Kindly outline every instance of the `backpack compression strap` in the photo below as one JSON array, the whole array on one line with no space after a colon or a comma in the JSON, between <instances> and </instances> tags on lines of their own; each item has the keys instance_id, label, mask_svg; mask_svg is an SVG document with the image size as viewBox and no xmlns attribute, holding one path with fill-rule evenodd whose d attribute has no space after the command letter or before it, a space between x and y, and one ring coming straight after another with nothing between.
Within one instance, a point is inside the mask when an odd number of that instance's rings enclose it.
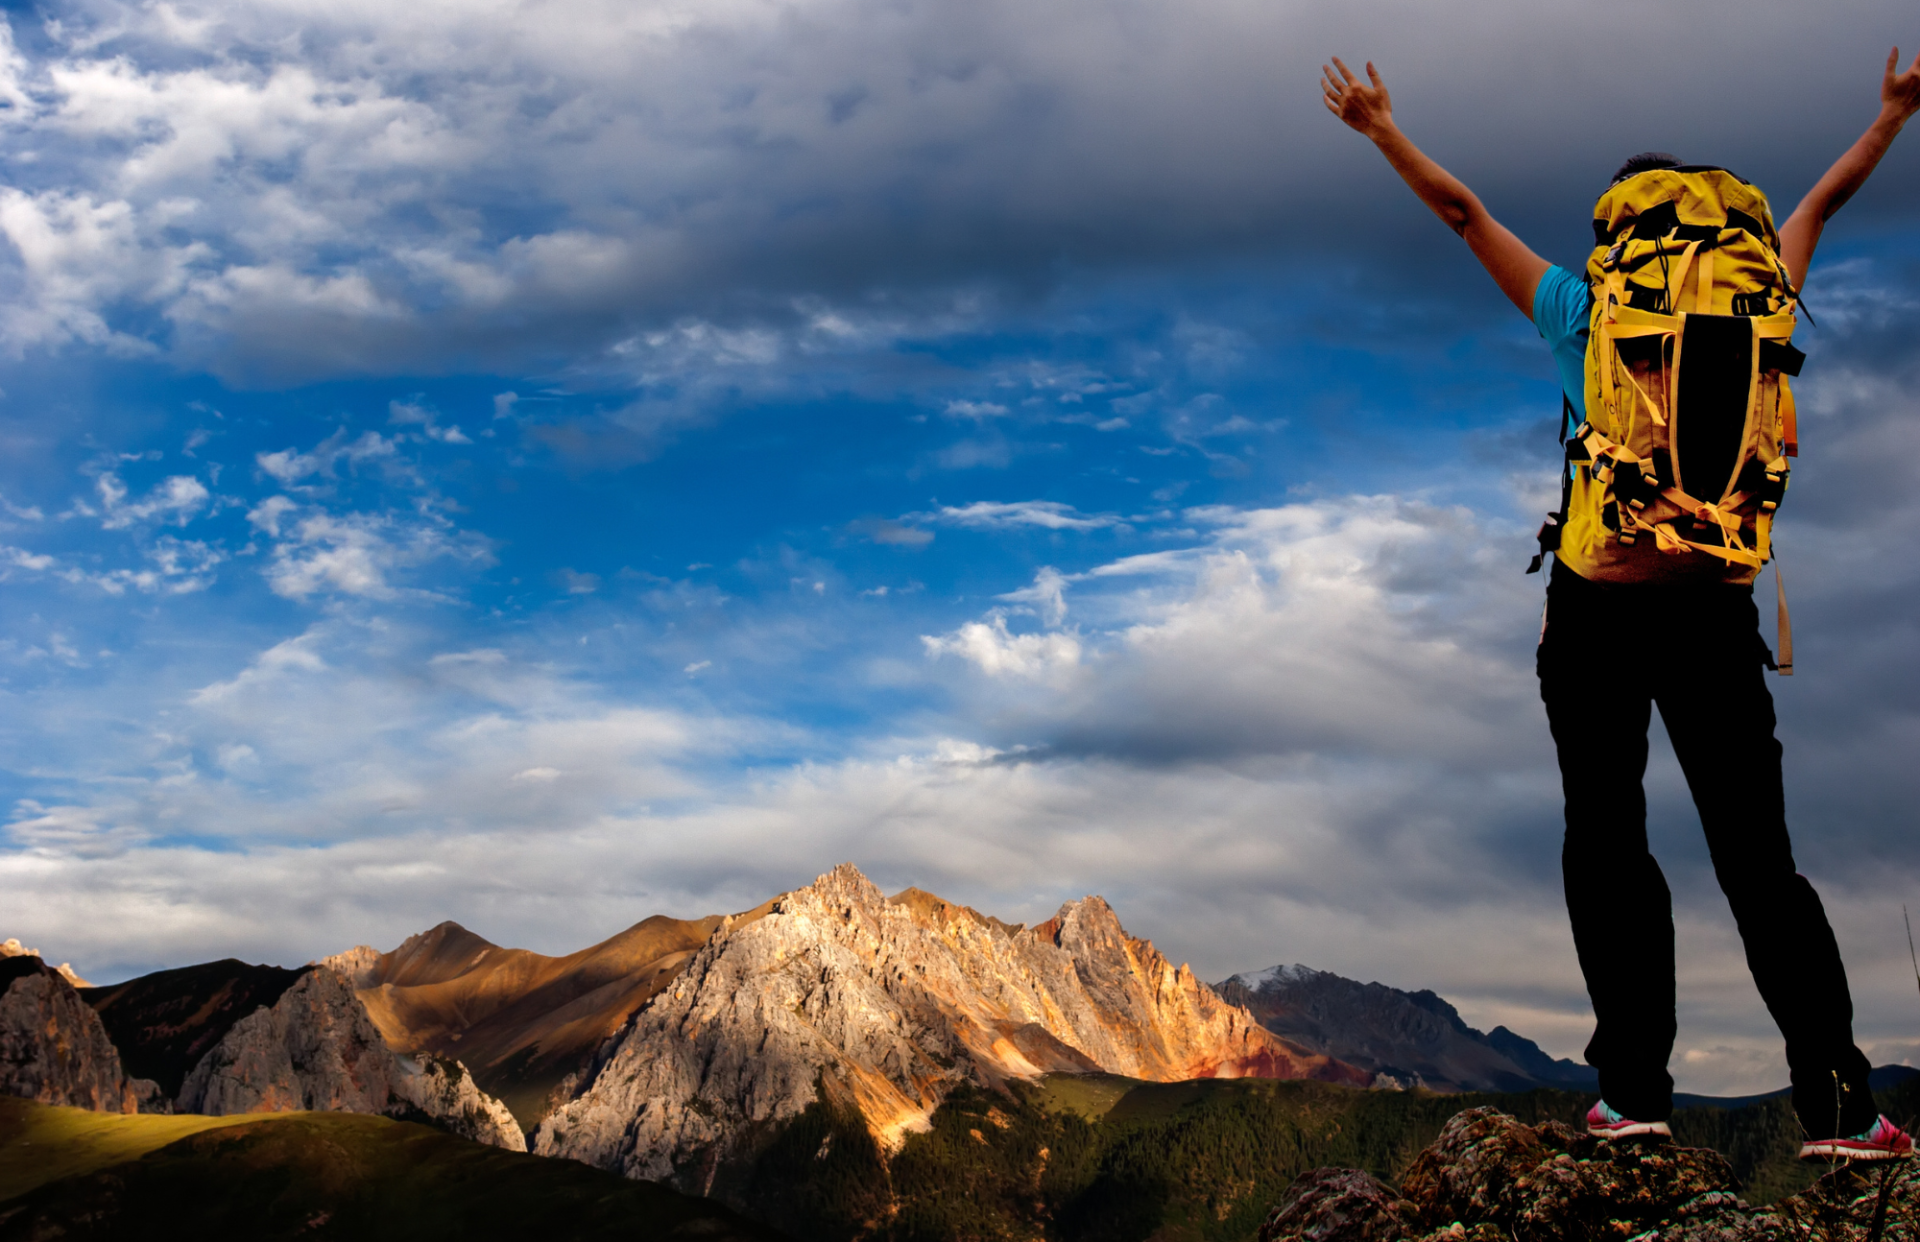
<instances>
[{"instance_id":1,"label":"backpack compression strap","mask_svg":"<svg viewBox=\"0 0 1920 1242\"><path fill-rule=\"evenodd\" d=\"M1584 421L1573 437L1591 456L1596 479L1603 483L1641 481L1645 490L1698 522L1719 528L1723 540L1719 546L1684 539L1670 521L1649 522L1640 515L1647 505L1637 496L1619 508L1623 541L1630 542L1633 531L1651 531L1661 552L1673 553L1695 550L1757 571L1766 563L1772 513L1763 510L1755 521L1756 550L1749 550L1739 535L1744 520L1733 510L1754 497L1742 491L1717 502L1703 501L1670 484L1663 486L1648 476L1652 464L1602 434L1589 423Z\"/></svg>"}]
</instances>

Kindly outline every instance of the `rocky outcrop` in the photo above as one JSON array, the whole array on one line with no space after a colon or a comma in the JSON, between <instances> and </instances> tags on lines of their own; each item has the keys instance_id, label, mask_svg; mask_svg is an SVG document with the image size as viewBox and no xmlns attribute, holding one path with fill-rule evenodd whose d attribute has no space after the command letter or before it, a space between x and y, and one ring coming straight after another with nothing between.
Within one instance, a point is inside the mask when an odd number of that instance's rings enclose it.
<instances>
[{"instance_id":1,"label":"rocky outcrop","mask_svg":"<svg viewBox=\"0 0 1920 1242\"><path fill-rule=\"evenodd\" d=\"M1591 1089L1598 1083L1596 1071L1568 1060L1554 1060L1532 1042L1501 1026L1486 1034L1468 1025L1452 1005L1432 991L1407 992L1378 983L1365 983L1295 964L1236 975L1215 986L1223 997L1248 1009L1267 1029L1299 1045L1373 1071L1398 1085L1446 1091L1522 1091L1544 1086Z\"/></svg>"},{"instance_id":2,"label":"rocky outcrop","mask_svg":"<svg viewBox=\"0 0 1920 1242\"><path fill-rule=\"evenodd\" d=\"M98 1016L87 1006L64 974L31 955L15 955L0 959L0 1093L50 1104L121 1113L141 1112L141 1102L156 1100L158 1093L153 1083L127 1077L116 1050Z\"/></svg>"},{"instance_id":3,"label":"rocky outcrop","mask_svg":"<svg viewBox=\"0 0 1920 1242\"><path fill-rule=\"evenodd\" d=\"M843 865L750 918L724 921L685 969L606 1051L584 1095L554 1112L535 1134L535 1150L704 1192L718 1167L740 1159L748 1142L817 1101L857 1113L883 1148L895 1148L962 1081L989 1086L1051 1072L1102 1071L1153 1080L1248 1076L1314 1078L1365 1085L1370 1074L1278 1039L1145 941L1126 935L1110 907L1097 896L1071 903L1039 927L1013 927L911 889L890 901L852 865Z\"/></svg>"},{"instance_id":4,"label":"rocky outcrop","mask_svg":"<svg viewBox=\"0 0 1920 1242\"><path fill-rule=\"evenodd\" d=\"M16 938L8 938L0 942L0 959L16 957L32 957L45 959L39 950L26 947ZM55 967L50 967L75 988L88 988L90 984L75 973L70 964L64 962Z\"/></svg>"},{"instance_id":5,"label":"rocky outcrop","mask_svg":"<svg viewBox=\"0 0 1920 1242\"><path fill-rule=\"evenodd\" d=\"M1270 1213L1259 1234L1259 1242L1294 1242L1298 1239L1316 1242L1401 1242L1419 1233L1414 1206L1392 1189L1360 1169L1319 1168L1302 1175L1289 1188L1286 1200Z\"/></svg>"},{"instance_id":6,"label":"rocky outcrop","mask_svg":"<svg viewBox=\"0 0 1920 1242\"><path fill-rule=\"evenodd\" d=\"M459 1135L511 1150L525 1151L525 1136L502 1104L479 1090L460 1062L435 1057L409 1058L390 1050L345 977L328 968L310 969L272 1004L238 1020L187 1076L177 1099L179 1111L216 1115L297 1110L348 1111L427 1121Z\"/></svg>"},{"instance_id":7,"label":"rocky outcrop","mask_svg":"<svg viewBox=\"0 0 1920 1242\"><path fill-rule=\"evenodd\" d=\"M240 1020L262 1008L273 1005L301 976L301 971L227 960L152 973L120 984L80 990L81 997L98 1013L128 1072L154 1081L168 1098L178 1094L188 1073Z\"/></svg>"},{"instance_id":8,"label":"rocky outcrop","mask_svg":"<svg viewBox=\"0 0 1920 1242\"><path fill-rule=\"evenodd\" d=\"M356 990L371 986L384 954L372 946L361 945L308 964L329 968L344 976Z\"/></svg>"},{"instance_id":9,"label":"rocky outcrop","mask_svg":"<svg viewBox=\"0 0 1920 1242\"><path fill-rule=\"evenodd\" d=\"M1920 1237L1920 1170L1912 1160L1844 1167L1823 1178L1812 1189L1767 1207L1753 1207L1739 1197L1731 1166L1716 1152L1641 1141L1601 1142L1556 1121L1530 1127L1490 1108L1456 1114L1435 1144L1415 1159L1397 1192L1357 1170L1320 1169L1299 1177L1259 1231L1260 1242L1594 1242L1604 1239L1640 1242L1877 1242Z\"/></svg>"}]
</instances>

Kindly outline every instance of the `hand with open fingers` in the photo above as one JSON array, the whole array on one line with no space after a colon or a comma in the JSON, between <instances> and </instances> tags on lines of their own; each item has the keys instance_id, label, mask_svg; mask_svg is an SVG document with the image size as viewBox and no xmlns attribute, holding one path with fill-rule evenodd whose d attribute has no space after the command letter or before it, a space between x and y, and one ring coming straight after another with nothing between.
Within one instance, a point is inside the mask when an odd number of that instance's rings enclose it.
<instances>
[{"instance_id":1,"label":"hand with open fingers","mask_svg":"<svg viewBox=\"0 0 1920 1242\"><path fill-rule=\"evenodd\" d=\"M1904 73L1897 73L1899 50L1896 46L1889 55L1882 86L1883 112L1893 112L1902 123L1920 110L1920 55L1916 55L1914 61Z\"/></svg>"},{"instance_id":2,"label":"hand with open fingers","mask_svg":"<svg viewBox=\"0 0 1920 1242\"><path fill-rule=\"evenodd\" d=\"M1365 67L1370 84L1361 82L1339 58L1334 57L1331 66L1323 66L1322 88L1324 101L1329 110L1356 131L1371 137L1392 124L1390 95L1371 61Z\"/></svg>"}]
</instances>

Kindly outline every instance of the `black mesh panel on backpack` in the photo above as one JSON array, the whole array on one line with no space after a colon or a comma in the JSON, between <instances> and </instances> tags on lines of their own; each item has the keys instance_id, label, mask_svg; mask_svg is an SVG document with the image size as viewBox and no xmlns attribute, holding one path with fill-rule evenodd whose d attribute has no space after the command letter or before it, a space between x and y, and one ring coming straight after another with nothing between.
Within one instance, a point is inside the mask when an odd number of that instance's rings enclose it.
<instances>
[{"instance_id":1,"label":"black mesh panel on backpack","mask_svg":"<svg viewBox=\"0 0 1920 1242\"><path fill-rule=\"evenodd\" d=\"M1677 482L1688 492L1710 502L1719 500L1734 482L1745 434L1752 389L1753 341L1752 321L1744 316L1687 314L1675 385L1675 406L1671 436Z\"/></svg>"}]
</instances>

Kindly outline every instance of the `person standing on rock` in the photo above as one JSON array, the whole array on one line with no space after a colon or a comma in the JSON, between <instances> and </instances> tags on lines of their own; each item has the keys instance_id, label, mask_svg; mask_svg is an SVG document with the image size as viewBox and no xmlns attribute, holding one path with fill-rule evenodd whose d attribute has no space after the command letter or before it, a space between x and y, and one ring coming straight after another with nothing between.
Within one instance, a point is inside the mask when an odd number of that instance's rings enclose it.
<instances>
[{"instance_id":1,"label":"person standing on rock","mask_svg":"<svg viewBox=\"0 0 1920 1242\"><path fill-rule=\"evenodd\" d=\"M1386 85L1370 62L1363 82L1336 57L1320 81L1327 109L1374 144L1417 196L1466 242L1502 291L1537 327L1557 362L1573 433L1558 522L1542 529L1542 549L1555 555L1537 658L1539 682L1564 779L1566 831L1562 866L1572 931L1597 1022L1585 1059L1598 1070L1601 1096L1586 1118L1596 1136L1669 1135L1673 1082L1667 1068L1677 1031L1671 895L1647 842L1643 780L1651 706L1658 704L1703 822L1717 877L1732 906L1758 990L1784 1035L1805 1158L1911 1156L1912 1140L1877 1111L1868 1085L1869 1063L1852 1041L1852 1004L1838 946L1816 891L1796 870L1784 815L1781 757L1752 588L1795 446L1791 400L1781 373L1797 375L1802 355L1789 342L1799 290L1825 222L1861 187L1920 103L1920 58L1899 74L1897 48L1886 64L1879 117L1809 192L1776 235L1760 192L1724 170L1650 153L1626 161L1595 212L1596 250L1584 275L1548 263L1491 216L1479 199L1397 130ZM1711 409L1731 409L1732 472L1707 472L1695 455ZM1727 401L1695 400L1715 338L1741 388ZM1728 478L1724 494L1695 498L1679 479ZM1737 271L1746 272L1745 292L1730 288ZM1783 625L1781 671L1791 669ZM1687 372L1677 350L1692 341Z\"/></svg>"}]
</instances>

